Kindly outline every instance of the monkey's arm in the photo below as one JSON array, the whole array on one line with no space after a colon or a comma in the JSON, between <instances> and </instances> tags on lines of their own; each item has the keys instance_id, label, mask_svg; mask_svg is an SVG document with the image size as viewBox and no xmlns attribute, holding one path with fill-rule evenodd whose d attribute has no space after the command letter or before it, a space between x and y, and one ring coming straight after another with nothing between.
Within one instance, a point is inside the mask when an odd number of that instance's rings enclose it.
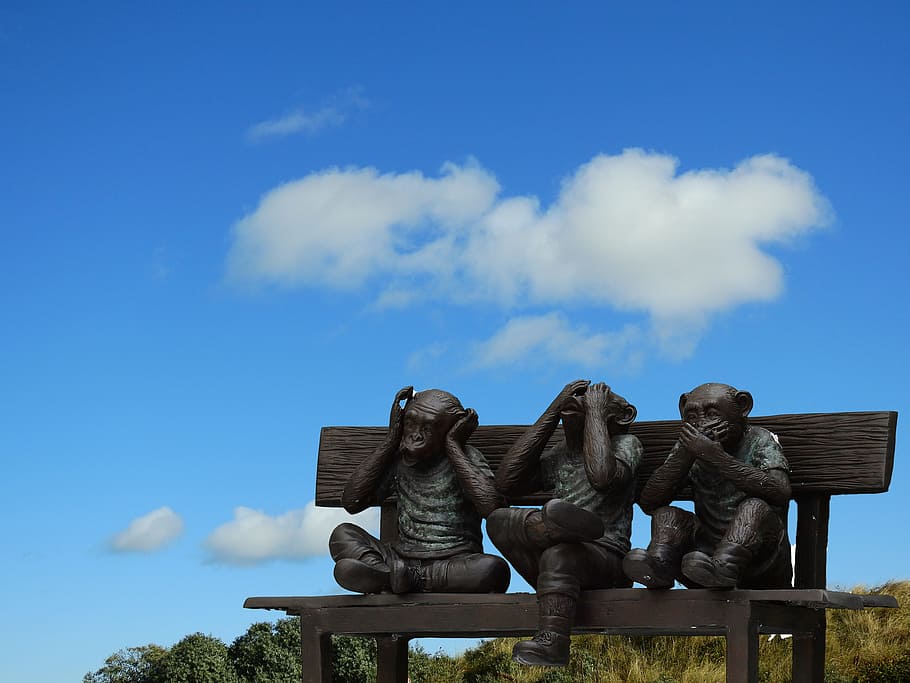
<instances>
[{"instance_id":1,"label":"monkey's arm","mask_svg":"<svg viewBox=\"0 0 910 683\"><path fill-rule=\"evenodd\" d=\"M530 427L522 435L509 449L498 467L495 479L495 488L504 494L522 493L535 488L539 478L538 467L540 458L549 439L557 427L559 420L559 414L552 415L548 410Z\"/></svg>"},{"instance_id":2,"label":"monkey's arm","mask_svg":"<svg viewBox=\"0 0 910 683\"><path fill-rule=\"evenodd\" d=\"M527 492L535 488L539 478L538 465L546 445L559 423L561 410L567 398L585 389L590 383L586 380L578 380L567 385L533 425L526 430L522 435L508 450L498 468L495 479L495 485L498 491L506 495Z\"/></svg>"},{"instance_id":3,"label":"monkey's arm","mask_svg":"<svg viewBox=\"0 0 910 683\"><path fill-rule=\"evenodd\" d=\"M748 495L764 500L771 505L782 506L787 504L791 495L789 476L787 472L779 469L763 470L740 462L728 456L716 466L721 473L735 483L738 488Z\"/></svg>"},{"instance_id":4,"label":"monkey's arm","mask_svg":"<svg viewBox=\"0 0 910 683\"><path fill-rule=\"evenodd\" d=\"M388 432L384 440L373 452L353 473L346 483L341 499L343 507L351 514L359 513L376 502L375 494L386 470L400 446L404 408L400 403L409 401L413 396L413 386L403 388L397 392L390 413Z\"/></svg>"},{"instance_id":5,"label":"monkey's arm","mask_svg":"<svg viewBox=\"0 0 910 683\"><path fill-rule=\"evenodd\" d=\"M480 515L485 518L494 510L507 505L504 496L498 492L495 486L491 470L487 467L480 467L477 461L483 458L479 451L469 446L463 447L456 443L447 446L448 457L452 463L460 483L467 496L472 502ZM466 450L474 450L474 458L470 458Z\"/></svg>"},{"instance_id":6,"label":"monkey's arm","mask_svg":"<svg viewBox=\"0 0 910 683\"><path fill-rule=\"evenodd\" d=\"M583 461L587 477L592 486L599 491L605 491L613 485L615 476L622 470L618 466L612 450L611 438L609 433L607 408L610 394L603 383L590 385L586 393L583 444Z\"/></svg>"},{"instance_id":7,"label":"monkey's arm","mask_svg":"<svg viewBox=\"0 0 910 683\"><path fill-rule=\"evenodd\" d=\"M648 480L640 495L639 504L643 511L648 514L660 507L667 505L673 501L678 490L684 481L695 459L693 455L677 442L663 465L656 469Z\"/></svg>"},{"instance_id":8,"label":"monkey's arm","mask_svg":"<svg viewBox=\"0 0 910 683\"><path fill-rule=\"evenodd\" d=\"M375 494L384 474L399 446L398 440L386 439L353 473L346 483L341 499L343 507L351 514L355 514L376 503Z\"/></svg>"},{"instance_id":9,"label":"monkey's arm","mask_svg":"<svg viewBox=\"0 0 910 683\"><path fill-rule=\"evenodd\" d=\"M680 439L685 442L689 451L699 458L715 467L720 474L731 481L742 491L748 495L759 498L773 505L786 505L791 495L789 476L784 469L761 469L745 463L729 455L720 444L706 437L690 425L684 425Z\"/></svg>"},{"instance_id":10,"label":"monkey's arm","mask_svg":"<svg viewBox=\"0 0 910 683\"><path fill-rule=\"evenodd\" d=\"M452 464L462 488L481 516L485 519L493 510L506 505L505 499L496 489L491 471L479 450L464 443L477 426L477 413L472 409L468 409L465 415L450 430L446 439L446 454Z\"/></svg>"}]
</instances>

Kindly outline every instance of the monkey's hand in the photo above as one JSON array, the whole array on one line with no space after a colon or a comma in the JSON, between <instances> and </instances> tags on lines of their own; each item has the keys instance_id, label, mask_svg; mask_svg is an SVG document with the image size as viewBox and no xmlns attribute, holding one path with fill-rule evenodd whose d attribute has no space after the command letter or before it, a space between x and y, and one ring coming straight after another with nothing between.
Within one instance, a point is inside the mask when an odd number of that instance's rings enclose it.
<instances>
[{"instance_id":1,"label":"monkey's hand","mask_svg":"<svg viewBox=\"0 0 910 683\"><path fill-rule=\"evenodd\" d=\"M722 444L725 442L730 432L730 423L722 420L712 425L711 433L711 437L716 443Z\"/></svg>"},{"instance_id":2,"label":"monkey's hand","mask_svg":"<svg viewBox=\"0 0 910 683\"><path fill-rule=\"evenodd\" d=\"M585 393L585 405L586 415L606 416L608 412L612 398L612 392L609 386L602 382L589 385Z\"/></svg>"},{"instance_id":3,"label":"monkey's hand","mask_svg":"<svg viewBox=\"0 0 910 683\"><path fill-rule=\"evenodd\" d=\"M560 413L564 410L572 408L579 409L578 398L585 394L590 384L590 380L576 380L567 384L561 391L553 401L549 407L547 412L558 419Z\"/></svg>"},{"instance_id":4,"label":"monkey's hand","mask_svg":"<svg viewBox=\"0 0 910 683\"><path fill-rule=\"evenodd\" d=\"M698 459L711 463L716 463L717 461L730 458L726 453L720 444L710 438L701 432L695 427L687 422L684 422L682 427L679 439L680 444L690 453Z\"/></svg>"},{"instance_id":5,"label":"monkey's hand","mask_svg":"<svg viewBox=\"0 0 910 683\"><path fill-rule=\"evenodd\" d=\"M408 402L413 398L414 393L413 386L408 386L399 390L396 395L390 411L388 438L398 441L401 437L404 412Z\"/></svg>"},{"instance_id":6,"label":"monkey's hand","mask_svg":"<svg viewBox=\"0 0 910 683\"><path fill-rule=\"evenodd\" d=\"M460 419L457 420L450 429L446 438L451 440L463 447L478 425L478 415L474 409L468 408Z\"/></svg>"}]
</instances>

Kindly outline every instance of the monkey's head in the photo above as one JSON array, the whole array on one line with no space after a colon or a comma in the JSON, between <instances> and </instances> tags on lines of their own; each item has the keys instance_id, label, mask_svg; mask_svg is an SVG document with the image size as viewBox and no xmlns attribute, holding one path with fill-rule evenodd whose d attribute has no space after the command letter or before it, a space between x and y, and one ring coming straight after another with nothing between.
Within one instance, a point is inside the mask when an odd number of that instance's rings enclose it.
<instances>
[{"instance_id":1,"label":"monkey's head","mask_svg":"<svg viewBox=\"0 0 910 683\"><path fill-rule=\"evenodd\" d=\"M720 443L728 451L735 448L741 440L748 424L747 417L753 406L753 398L749 392L738 390L730 385L718 383L709 383L698 386L691 391L680 396L679 407L681 418L707 436L713 439L720 437Z\"/></svg>"},{"instance_id":2,"label":"monkey's head","mask_svg":"<svg viewBox=\"0 0 910 683\"><path fill-rule=\"evenodd\" d=\"M624 398L608 388L609 400L607 411L607 420L609 432L612 435L628 433L629 427L637 416L637 409ZM583 430L586 411L586 394L580 394L567 400L560 413L563 422L564 430L568 432L581 434Z\"/></svg>"},{"instance_id":3,"label":"monkey's head","mask_svg":"<svg viewBox=\"0 0 910 683\"><path fill-rule=\"evenodd\" d=\"M617 394L611 392L608 422L609 431L611 435L628 433L629 427L635 419L637 415L637 410L635 406L631 404L623 397Z\"/></svg>"},{"instance_id":4,"label":"monkey's head","mask_svg":"<svg viewBox=\"0 0 910 683\"><path fill-rule=\"evenodd\" d=\"M416 393L406 406L403 418L403 430L400 445L400 450L405 463L411 465L430 460L444 453L446 435L453 425L465 412L459 400L454 395L441 390L431 389Z\"/></svg>"}]
</instances>

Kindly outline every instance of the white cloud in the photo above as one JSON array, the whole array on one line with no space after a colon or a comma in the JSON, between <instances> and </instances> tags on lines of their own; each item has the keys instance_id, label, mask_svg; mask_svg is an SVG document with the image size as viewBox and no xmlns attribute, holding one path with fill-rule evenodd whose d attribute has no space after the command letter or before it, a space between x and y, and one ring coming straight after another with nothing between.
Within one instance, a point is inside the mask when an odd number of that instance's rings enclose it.
<instances>
[{"instance_id":1,"label":"white cloud","mask_svg":"<svg viewBox=\"0 0 910 683\"><path fill-rule=\"evenodd\" d=\"M639 346L643 335L636 326L630 325L617 333L593 333L583 328L573 328L562 314L552 313L546 315L516 317L511 319L489 339L479 344L475 353L475 364L480 367L496 366L536 358L558 358L586 367L616 366L621 362L626 366L640 362Z\"/></svg>"},{"instance_id":2,"label":"white cloud","mask_svg":"<svg viewBox=\"0 0 910 683\"><path fill-rule=\"evenodd\" d=\"M688 355L713 315L745 303L774 300L783 289L783 267L766 249L768 244L786 242L828 221L830 208L808 174L775 155L752 156L730 169L700 169L679 173L676 158L631 148L618 155L598 155L565 180L557 199L546 207L534 196L502 196L494 175L473 162L463 166L447 163L437 178L418 173L380 174L376 169L329 169L268 191L256 209L236 224L229 260L229 275L241 281L356 289L368 282L377 292L377 306L403 306L426 297L458 303L484 302L512 309L582 304L647 316L650 339L669 354ZM521 347L515 337L517 326L533 331L556 323L517 319L481 347L487 359L507 357L496 348ZM594 332L576 353L589 359L610 345Z\"/></svg>"},{"instance_id":3,"label":"white cloud","mask_svg":"<svg viewBox=\"0 0 910 683\"><path fill-rule=\"evenodd\" d=\"M476 166L446 165L440 178L426 178L419 172L380 175L376 169L330 169L278 187L265 195L256 211L236 224L229 265L231 275L238 279L274 281L287 284L324 284L341 288L355 287L375 273L405 273L426 268L428 261L438 265L453 248L453 231L487 211L499 190L494 178ZM436 239L426 240L423 229L430 222L435 228Z\"/></svg>"},{"instance_id":4,"label":"white cloud","mask_svg":"<svg viewBox=\"0 0 910 683\"><path fill-rule=\"evenodd\" d=\"M328 553L328 535L341 522L352 522L374 533L379 527L379 511L376 507L352 516L340 508L317 507L312 500L302 509L292 510L276 516L271 516L262 511L241 506L234 509L234 519L221 525L206 539L205 544L214 561L230 564L251 565L275 559L299 559Z\"/></svg>"},{"instance_id":5,"label":"white cloud","mask_svg":"<svg viewBox=\"0 0 910 683\"><path fill-rule=\"evenodd\" d=\"M263 121L251 126L247 133L248 139L255 141L301 133L312 135L326 128L342 125L353 111L365 108L368 104L357 89L350 89L333 97L327 104L315 109L300 107L286 113L279 117Z\"/></svg>"},{"instance_id":6,"label":"white cloud","mask_svg":"<svg viewBox=\"0 0 910 683\"><path fill-rule=\"evenodd\" d=\"M157 509L132 521L126 529L113 536L110 542L111 549L123 552L151 552L160 549L182 534L185 526L181 517L170 508L165 506Z\"/></svg>"}]
</instances>

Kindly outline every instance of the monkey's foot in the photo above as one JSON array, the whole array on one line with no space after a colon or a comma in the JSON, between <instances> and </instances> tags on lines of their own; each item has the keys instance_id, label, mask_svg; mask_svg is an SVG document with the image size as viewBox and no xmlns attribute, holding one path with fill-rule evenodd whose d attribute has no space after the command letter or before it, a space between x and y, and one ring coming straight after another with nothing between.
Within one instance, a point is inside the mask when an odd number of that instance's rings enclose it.
<instances>
[{"instance_id":1,"label":"monkey's foot","mask_svg":"<svg viewBox=\"0 0 910 683\"><path fill-rule=\"evenodd\" d=\"M604 527L602 519L597 515L576 505L557 498L549 501L542 507L541 512L542 519L550 535L558 542L576 542L597 540L604 535Z\"/></svg>"},{"instance_id":2,"label":"monkey's foot","mask_svg":"<svg viewBox=\"0 0 910 683\"><path fill-rule=\"evenodd\" d=\"M682 562L682 573L690 580L700 586L710 589L729 589L735 587L739 576L739 570L735 564L719 560L699 551L694 551L685 555Z\"/></svg>"},{"instance_id":3,"label":"monkey's foot","mask_svg":"<svg viewBox=\"0 0 910 683\"><path fill-rule=\"evenodd\" d=\"M335 563L334 576L338 584L348 590L361 593L377 593L390 589L390 571L387 565L381 563L371 564L358 560L349 558L342 558Z\"/></svg>"},{"instance_id":4,"label":"monkey's foot","mask_svg":"<svg viewBox=\"0 0 910 683\"><path fill-rule=\"evenodd\" d=\"M431 590L428 573L424 568L418 565L410 565L399 559L397 559L392 562L390 580L392 592L396 594L427 591Z\"/></svg>"},{"instance_id":5,"label":"monkey's foot","mask_svg":"<svg viewBox=\"0 0 910 683\"><path fill-rule=\"evenodd\" d=\"M524 665L547 666L566 666L569 659L570 639L567 635L545 630L539 632L530 640L517 642L514 646L512 657L514 661Z\"/></svg>"},{"instance_id":6,"label":"monkey's foot","mask_svg":"<svg viewBox=\"0 0 910 683\"><path fill-rule=\"evenodd\" d=\"M627 577L651 589L668 589L673 587L676 573L672 564L651 555L644 549L636 548L627 553L623 559L622 565L623 571Z\"/></svg>"}]
</instances>

